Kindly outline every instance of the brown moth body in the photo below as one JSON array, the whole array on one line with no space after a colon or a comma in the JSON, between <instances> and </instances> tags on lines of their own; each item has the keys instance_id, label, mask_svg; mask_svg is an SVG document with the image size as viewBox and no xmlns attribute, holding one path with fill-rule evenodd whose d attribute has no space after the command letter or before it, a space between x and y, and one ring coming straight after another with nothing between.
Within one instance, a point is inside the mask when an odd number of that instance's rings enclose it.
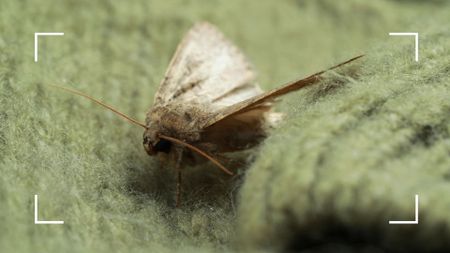
<instances>
[{"instance_id":1,"label":"brown moth body","mask_svg":"<svg viewBox=\"0 0 450 253\"><path fill-rule=\"evenodd\" d=\"M172 151L172 143L159 137L161 135L170 136L185 141L183 142L192 143L197 142L200 138L198 125L196 121L198 114L193 112L199 110L193 108L187 112L182 107L182 105L173 105L170 107L156 107L151 109L147 115L145 123L146 127L143 138L144 139L143 143L145 149L149 155L154 155L160 152L168 153Z\"/></svg>"},{"instance_id":2,"label":"brown moth body","mask_svg":"<svg viewBox=\"0 0 450 253\"><path fill-rule=\"evenodd\" d=\"M181 178L181 165L187 157L202 157L212 162L229 175L234 174L213 157L223 153L248 149L260 143L266 135L266 129L280 120L280 113L272 112L272 106L275 98L318 82L325 71L321 71L303 79L298 80L264 93L255 80L255 75L251 66L242 53L213 26L207 23L199 23L189 30L177 49L155 96L153 105L146 115L145 125L121 113L109 106L80 92L66 88L62 88L76 94L83 96L113 111L132 122L144 128L143 141L144 148L149 155L164 155L174 161L177 174L177 193L176 204L180 206ZM339 67L363 56L358 56L328 69L329 70ZM194 163L200 160L195 159Z\"/></svg>"}]
</instances>

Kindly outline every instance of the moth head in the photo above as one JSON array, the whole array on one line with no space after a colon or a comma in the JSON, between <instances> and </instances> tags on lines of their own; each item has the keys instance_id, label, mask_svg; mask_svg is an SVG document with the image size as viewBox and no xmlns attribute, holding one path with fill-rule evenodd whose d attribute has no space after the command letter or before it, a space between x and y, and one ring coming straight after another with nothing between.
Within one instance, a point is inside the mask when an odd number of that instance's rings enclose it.
<instances>
[{"instance_id":1,"label":"moth head","mask_svg":"<svg viewBox=\"0 0 450 253\"><path fill-rule=\"evenodd\" d=\"M144 133L143 138L143 145L146 152L151 156L156 155L158 152L169 153L172 147L172 142L169 141L164 139L159 138L155 132L150 130L151 129L147 129Z\"/></svg>"}]
</instances>

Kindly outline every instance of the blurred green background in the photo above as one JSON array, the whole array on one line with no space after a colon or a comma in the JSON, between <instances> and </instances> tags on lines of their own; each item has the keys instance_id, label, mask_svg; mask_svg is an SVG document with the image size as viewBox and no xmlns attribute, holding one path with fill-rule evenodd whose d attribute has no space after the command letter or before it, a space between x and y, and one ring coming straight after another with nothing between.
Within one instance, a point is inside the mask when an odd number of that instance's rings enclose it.
<instances>
[{"instance_id":1,"label":"blurred green background","mask_svg":"<svg viewBox=\"0 0 450 253\"><path fill-rule=\"evenodd\" d=\"M387 249L420 250L420 246L406 243L405 238L414 238L417 244L431 238L436 240L430 249L442 249L449 244L439 240L450 234L448 183L450 172L449 121L445 119L449 112L449 36L448 1L289 0L285 1L49 1L1 0L0 8L0 252L129 252L294 251L314 252L324 245L332 251L369 250L380 253ZM257 70L261 87L268 89L325 68L361 53L366 54L359 80L332 74L326 85L349 83L349 87L327 96L327 89L316 88L290 95L278 108L289 115L289 120L261 147L250 152L249 174L236 179L224 177L210 166L186 168L185 206L178 210L173 208L174 183L171 170L145 154L142 145L142 130L89 102L48 87L53 84L76 88L104 101L142 121L176 46L188 28L198 20L212 22L244 51ZM430 210L421 231L410 228L391 231L385 225L386 219L400 213L397 218L409 217L416 185L437 192L422 203ZM325 197L312 208L304 197L310 188L308 176L321 166L314 163L320 156L331 175L324 180L328 183L311 194ZM358 191L369 198L359 198L360 205L352 206L352 183L375 175L373 168L405 168L394 171L385 169L375 181L393 185L391 190L369 184ZM438 141L429 144L435 149L419 149L398 161L398 154L424 143L407 142L403 150L396 147L426 125L432 126L417 138L421 140L431 133ZM356 129L356 134L336 135L344 128L353 128L364 110L369 114L385 104L379 100L392 101L372 120L382 123ZM411 38L389 37L388 32L419 31L422 37L421 66L413 62L413 42ZM65 221L64 225L33 225L34 194L40 194L40 219ZM41 38L39 45L39 63L33 62L34 32L64 32L65 36ZM410 112L400 115L412 121L395 121L392 110ZM345 228L344 236L334 239L331 227ZM350 217L326 213L326 209L344 213L352 211ZM396 182L396 178L414 178L419 177L404 184ZM355 171L355 180L335 180L350 177ZM330 198L335 198L333 207L326 206ZM357 150L348 148L355 143L361 143ZM349 190L332 195L336 188ZM355 234L363 234L362 239L353 240ZM328 240L342 246L328 246ZM273 173L282 175L272 182ZM389 207L376 209L380 202ZM360 220L351 223L352 214ZM329 225L319 221L326 216Z\"/></svg>"}]
</instances>

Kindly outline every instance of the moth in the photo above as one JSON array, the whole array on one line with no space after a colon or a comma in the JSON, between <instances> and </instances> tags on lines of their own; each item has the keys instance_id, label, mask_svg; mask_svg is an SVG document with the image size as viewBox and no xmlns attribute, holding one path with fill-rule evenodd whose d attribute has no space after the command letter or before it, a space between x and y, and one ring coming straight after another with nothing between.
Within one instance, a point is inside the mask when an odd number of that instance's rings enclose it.
<instances>
[{"instance_id":1,"label":"moth","mask_svg":"<svg viewBox=\"0 0 450 253\"><path fill-rule=\"evenodd\" d=\"M209 23L203 22L195 25L189 30L177 48L173 57L155 95L153 105L147 113L144 124L122 113L110 106L81 92L68 88L60 87L72 93L85 97L118 114L131 122L144 128L143 145L146 152L151 156L163 156L175 162L175 169L177 178L176 189L176 207L180 206L182 167L185 161L196 163L205 158L213 163L226 174L233 175L232 171L225 167L215 156L230 152L239 151L251 148L260 143L267 135L267 129L280 119L280 114L272 109L276 98L310 85L317 83L324 72L341 66L362 57L362 55L353 58L328 69L289 83L278 88L265 92L260 87L255 80L255 73L251 65L241 51L227 39L219 30Z\"/></svg>"}]
</instances>

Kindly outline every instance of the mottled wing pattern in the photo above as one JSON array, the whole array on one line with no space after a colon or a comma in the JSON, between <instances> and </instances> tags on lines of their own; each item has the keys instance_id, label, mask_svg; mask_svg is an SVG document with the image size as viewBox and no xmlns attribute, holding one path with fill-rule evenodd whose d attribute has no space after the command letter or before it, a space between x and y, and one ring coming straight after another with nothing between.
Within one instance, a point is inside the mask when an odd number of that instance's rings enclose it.
<instances>
[{"instance_id":1,"label":"mottled wing pattern","mask_svg":"<svg viewBox=\"0 0 450 253\"><path fill-rule=\"evenodd\" d=\"M190 29L178 47L173 57L166 73L155 96L154 106L163 106L175 103L178 104L183 103L198 104L212 112L242 101L254 96L263 92L255 82L255 75L250 65L238 48L229 41L212 25L208 23L202 22Z\"/></svg>"}]
</instances>

